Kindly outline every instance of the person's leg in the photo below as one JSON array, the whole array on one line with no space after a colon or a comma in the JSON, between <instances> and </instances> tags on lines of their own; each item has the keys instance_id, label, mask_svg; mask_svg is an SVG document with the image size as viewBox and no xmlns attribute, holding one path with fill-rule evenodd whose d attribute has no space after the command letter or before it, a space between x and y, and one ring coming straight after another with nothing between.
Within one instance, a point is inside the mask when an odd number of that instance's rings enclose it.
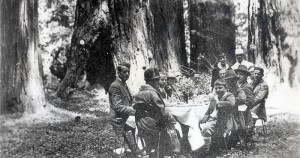
<instances>
[{"instance_id":1,"label":"person's leg","mask_svg":"<svg viewBox=\"0 0 300 158\"><path fill-rule=\"evenodd\" d=\"M128 147L131 151L133 153L135 153L137 149L137 146L135 138L135 129L131 127L126 124L125 123L123 135L125 143L126 143Z\"/></svg>"},{"instance_id":2,"label":"person's leg","mask_svg":"<svg viewBox=\"0 0 300 158\"><path fill-rule=\"evenodd\" d=\"M115 132L115 149L124 147L124 137L123 139L124 126L119 122L115 121L111 121L111 126L112 124L113 129Z\"/></svg>"},{"instance_id":3,"label":"person's leg","mask_svg":"<svg viewBox=\"0 0 300 158\"><path fill-rule=\"evenodd\" d=\"M204 124L201 125L202 130L201 132L205 142L205 145L202 147L206 153L207 152L210 150L211 140L212 135L215 133L216 120L210 120Z\"/></svg>"}]
</instances>

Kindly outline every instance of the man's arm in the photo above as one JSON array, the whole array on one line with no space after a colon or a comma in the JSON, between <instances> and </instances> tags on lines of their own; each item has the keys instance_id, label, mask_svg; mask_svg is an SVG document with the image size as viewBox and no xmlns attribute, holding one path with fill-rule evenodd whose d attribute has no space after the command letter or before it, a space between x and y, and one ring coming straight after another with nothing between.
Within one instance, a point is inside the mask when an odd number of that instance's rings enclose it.
<instances>
[{"instance_id":1,"label":"man's arm","mask_svg":"<svg viewBox=\"0 0 300 158\"><path fill-rule=\"evenodd\" d=\"M202 125L202 123L206 123L209 119L210 118L210 114L213 112L214 108L215 107L216 107L217 102L213 97L210 102L210 104L207 110L208 111L206 111L204 116L200 122Z\"/></svg>"},{"instance_id":2,"label":"man's arm","mask_svg":"<svg viewBox=\"0 0 300 158\"><path fill-rule=\"evenodd\" d=\"M245 92L243 91L245 90L239 90L237 97L235 99L235 105L240 105L245 104L247 97Z\"/></svg>"},{"instance_id":3,"label":"man's arm","mask_svg":"<svg viewBox=\"0 0 300 158\"><path fill-rule=\"evenodd\" d=\"M263 101L266 97L267 99L267 97L269 90L268 85L264 84L265 85L262 85L258 93L255 95L254 100L254 105L256 105Z\"/></svg>"},{"instance_id":4,"label":"man's arm","mask_svg":"<svg viewBox=\"0 0 300 158\"><path fill-rule=\"evenodd\" d=\"M121 92L119 88L117 87L111 87L109 90L109 96L111 103L111 108L117 112L117 113L121 113L129 115L135 115L135 110L131 107L129 105L125 105L123 104Z\"/></svg>"},{"instance_id":5,"label":"man's arm","mask_svg":"<svg viewBox=\"0 0 300 158\"><path fill-rule=\"evenodd\" d=\"M243 89L245 93L247 98L245 104L249 107L247 108L252 108L253 107L254 99L253 88L249 85L250 86L245 86L244 89Z\"/></svg>"},{"instance_id":6,"label":"man's arm","mask_svg":"<svg viewBox=\"0 0 300 158\"><path fill-rule=\"evenodd\" d=\"M230 107L234 107L235 105L235 96L234 98L233 94L229 94L231 95L227 96L226 100L217 102L217 104L219 108Z\"/></svg>"}]
</instances>

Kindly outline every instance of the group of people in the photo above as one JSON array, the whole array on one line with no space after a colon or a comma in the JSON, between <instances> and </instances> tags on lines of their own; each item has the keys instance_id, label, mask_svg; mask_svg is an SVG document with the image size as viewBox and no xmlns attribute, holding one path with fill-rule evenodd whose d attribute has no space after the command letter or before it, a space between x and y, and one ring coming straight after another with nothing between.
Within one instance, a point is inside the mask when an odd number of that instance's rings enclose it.
<instances>
[{"instance_id":1,"label":"group of people","mask_svg":"<svg viewBox=\"0 0 300 158\"><path fill-rule=\"evenodd\" d=\"M118 75L116 80L111 85L109 89L110 114L111 122L117 136L117 147L120 147L125 141L132 153L137 153L137 146L129 140L129 139L126 135L126 131L129 131L135 135L135 129L127 125L126 122L129 116L135 116L135 120L138 131L138 135L143 138L143 142L147 150L146 152L155 155L161 153L171 155L179 152L180 150L177 135L174 124L176 123L175 118L165 110L165 104L162 96L159 90L160 86L160 75L157 68L148 68L144 73L144 79L146 84L141 86L140 91L133 98L126 84L130 74L130 65L127 63L122 63L117 68ZM160 138L170 138L168 139L158 139ZM158 152L157 146L160 146ZM169 144L173 141L173 145Z\"/></svg>"},{"instance_id":2,"label":"group of people","mask_svg":"<svg viewBox=\"0 0 300 158\"><path fill-rule=\"evenodd\" d=\"M212 86L216 95L211 101L208 109L204 117L201 121L202 127L202 131L206 144L206 151L209 151L213 136L220 137L228 136L227 144L227 148L234 147L238 141L242 144L246 142L250 135L251 130L254 126L257 118L267 121L265 102L268 96L269 90L268 86L263 79L264 71L261 67L254 67L253 63L244 60L245 57L242 49L236 49L236 63L230 67L226 62L226 58L224 54L220 54L220 60L213 71L212 78Z\"/></svg>"},{"instance_id":3,"label":"group of people","mask_svg":"<svg viewBox=\"0 0 300 158\"><path fill-rule=\"evenodd\" d=\"M125 134L127 130L135 135L135 128L128 126L126 122L129 116L135 116L135 121L139 136L143 138L143 144L148 153L156 154L168 155L173 155L180 152L180 146L175 127L176 120L165 108L165 103L163 99L168 95L162 87L166 87L167 76L160 75L158 69L154 68L149 68L144 71L144 79L146 84L141 86L140 91L134 96L131 95L126 83L130 74L130 64L126 63L118 64L117 71L118 75L116 79L111 85L109 89L110 114L111 122L117 136L118 145L125 141L132 153L137 153L137 148L135 139L132 143ZM225 55L220 55L220 62L217 64L212 76L212 86L216 95L211 99L209 107L204 117L200 122L201 131L206 143L203 148L208 151L211 143L212 137L221 133L224 134L237 133L237 139L231 139L229 144L235 144L234 142L238 140L241 142L245 139L244 129L254 124L252 115L255 114L260 118L266 120L265 101L268 95L268 87L263 79L264 71L261 67L256 67L251 63L244 60L243 52L236 50L237 63L231 66L227 65ZM248 83L249 79L254 81ZM253 72L250 72L251 68Z\"/></svg>"}]
</instances>

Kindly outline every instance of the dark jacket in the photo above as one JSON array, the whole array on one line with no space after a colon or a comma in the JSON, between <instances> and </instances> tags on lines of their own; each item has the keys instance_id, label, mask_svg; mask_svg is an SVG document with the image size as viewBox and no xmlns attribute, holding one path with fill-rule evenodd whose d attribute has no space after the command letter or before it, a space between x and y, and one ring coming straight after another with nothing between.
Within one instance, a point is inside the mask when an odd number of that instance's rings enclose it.
<instances>
[{"instance_id":1,"label":"dark jacket","mask_svg":"<svg viewBox=\"0 0 300 158\"><path fill-rule=\"evenodd\" d=\"M232 131L237 129L237 127L236 123L234 119L233 113L235 108L235 98L233 94L226 92L222 97L221 99L220 97L218 104L217 101L213 98L211 101L208 109L205 114L206 115L210 116L213 112L216 107L217 111L217 115L216 113L217 119L216 128L219 130L224 131L228 131L226 132Z\"/></svg>"},{"instance_id":2,"label":"dark jacket","mask_svg":"<svg viewBox=\"0 0 300 158\"><path fill-rule=\"evenodd\" d=\"M111 122L113 126L118 126L123 127L126 122L129 116L135 114L135 110L132 107L132 102L133 100L131 95L126 84L127 83L122 82L118 77L115 81L110 85L108 93L109 93L110 110L110 114Z\"/></svg>"},{"instance_id":3,"label":"dark jacket","mask_svg":"<svg viewBox=\"0 0 300 158\"><path fill-rule=\"evenodd\" d=\"M253 92L254 94L254 103L253 107L251 111L256 114L259 118L263 118L266 122L267 121L267 117L266 113L265 102L268 96L269 92L269 88L265 81L262 79L259 83L253 86L254 88Z\"/></svg>"},{"instance_id":4,"label":"dark jacket","mask_svg":"<svg viewBox=\"0 0 300 158\"><path fill-rule=\"evenodd\" d=\"M175 123L175 120L173 116L165 110L165 104L159 92L154 89L153 87L148 84L141 86L140 90L136 96L134 98L134 104L133 108L136 109L136 116L135 114L137 127L142 130L151 131L155 132L162 130L170 123Z\"/></svg>"},{"instance_id":5,"label":"dark jacket","mask_svg":"<svg viewBox=\"0 0 300 158\"><path fill-rule=\"evenodd\" d=\"M247 83L249 82L246 82L242 84L241 83L240 87L245 93L246 94L246 98L245 105L247 105L248 108L252 108L253 106L254 100L253 87L249 84Z\"/></svg>"},{"instance_id":6,"label":"dark jacket","mask_svg":"<svg viewBox=\"0 0 300 158\"><path fill-rule=\"evenodd\" d=\"M245 121L245 123L248 127L248 125L252 125L252 118L251 114L250 109L252 109L254 101L253 87L249 84L247 83L249 82L246 82L242 84L241 83L240 88L245 92L247 99L246 97L245 105L247 106L247 110L244 113Z\"/></svg>"},{"instance_id":7,"label":"dark jacket","mask_svg":"<svg viewBox=\"0 0 300 158\"><path fill-rule=\"evenodd\" d=\"M236 90L232 91L229 92L233 93L236 101L235 103L235 107L233 112L234 114L234 116L238 125L240 129L245 127L246 122L245 119L244 115L238 111L238 106L242 105L246 105L245 104L247 98L246 94L242 88L237 88Z\"/></svg>"}]
</instances>

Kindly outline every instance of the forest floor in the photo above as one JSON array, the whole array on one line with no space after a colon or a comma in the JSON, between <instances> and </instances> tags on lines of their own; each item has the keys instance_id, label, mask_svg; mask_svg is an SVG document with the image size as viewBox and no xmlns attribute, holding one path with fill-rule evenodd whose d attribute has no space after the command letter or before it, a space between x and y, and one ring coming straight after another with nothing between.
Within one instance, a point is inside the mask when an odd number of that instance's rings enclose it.
<instances>
[{"instance_id":1,"label":"forest floor","mask_svg":"<svg viewBox=\"0 0 300 158\"><path fill-rule=\"evenodd\" d=\"M99 157L103 158L112 157L115 144L115 137L114 132L108 121L108 104L101 99L97 98L94 93L86 91L78 91L73 94L70 99L64 100L55 97L49 92L46 97L50 103L55 106L67 110L69 114L60 115L56 114L46 120L34 122L10 121L21 119L19 115L9 115L1 118L0 123L0 158L11 157ZM255 142L255 149L251 150L248 154L242 153L240 150L232 149L229 155L224 155L224 153L210 155L209 157L247 157L251 158L262 157L276 157L280 158L287 157L300 157L300 125L299 116L293 112L282 112L282 110L271 107L266 111L272 111L267 124L268 133L264 142L261 130L258 128L257 134L254 138ZM100 103L104 103L102 106Z\"/></svg>"}]
</instances>

